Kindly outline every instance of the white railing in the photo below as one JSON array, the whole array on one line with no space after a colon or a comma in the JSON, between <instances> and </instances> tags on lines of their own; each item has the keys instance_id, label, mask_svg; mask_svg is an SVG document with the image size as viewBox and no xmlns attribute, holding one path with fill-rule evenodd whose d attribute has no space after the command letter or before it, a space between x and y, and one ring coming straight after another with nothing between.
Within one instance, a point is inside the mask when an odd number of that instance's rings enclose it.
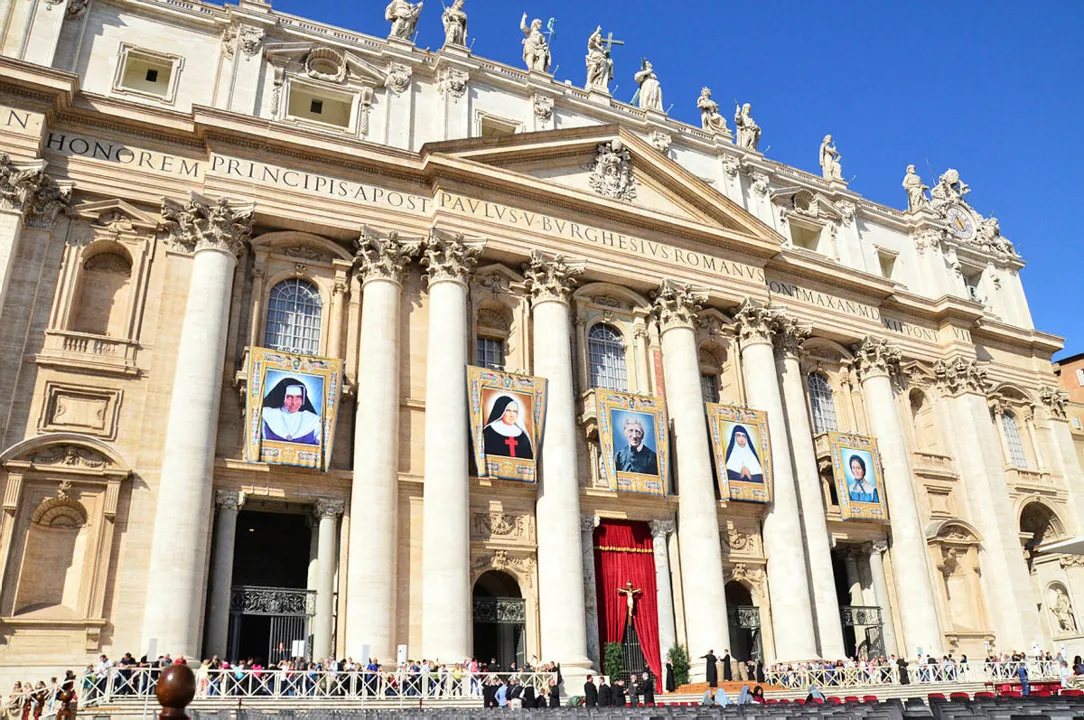
<instances>
[{"instance_id":1,"label":"white railing","mask_svg":"<svg viewBox=\"0 0 1084 720\"><path fill-rule=\"evenodd\" d=\"M347 671L293 670L274 668L259 670L244 669L210 670L195 668L197 684L196 699L224 698L233 701L250 698L262 701L279 699L326 698L358 701L385 699L400 699L404 704L482 698L484 684L515 683L533 687L536 695L549 688L556 680L556 673L472 673L457 670L433 671L427 674L410 672L370 672L363 669ZM115 668L105 674L87 673L82 679L80 703L84 706L100 706L123 700L153 696L161 670L157 668Z\"/></svg>"},{"instance_id":2,"label":"white railing","mask_svg":"<svg viewBox=\"0 0 1084 720\"><path fill-rule=\"evenodd\" d=\"M1036 661L1023 662L985 662L961 664L929 664L909 663L906 670L908 684L994 683L1018 681L1018 668L1023 665L1027 670L1029 682L1058 681L1060 664L1056 661ZM882 665L857 665L841 667L773 667L764 674L767 684L798 690L806 690L813 685L819 688L856 688L901 685L901 671L896 664Z\"/></svg>"}]
</instances>

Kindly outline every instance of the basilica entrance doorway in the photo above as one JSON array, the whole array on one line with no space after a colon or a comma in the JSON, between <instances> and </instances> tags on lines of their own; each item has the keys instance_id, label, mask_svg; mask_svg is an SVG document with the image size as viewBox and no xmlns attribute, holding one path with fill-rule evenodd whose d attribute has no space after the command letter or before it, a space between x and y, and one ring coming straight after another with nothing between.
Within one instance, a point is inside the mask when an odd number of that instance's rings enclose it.
<instances>
[{"instance_id":1,"label":"basilica entrance doorway","mask_svg":"<svg viewBox=\"0 0 1084 720\"><path fill-rule=\"evenodd\" d=\"M731 645L730 649L732 657L739 661L763 661L762 638L759 608L754 605L750 591L739 581L729 581L725 587L725 593L728 618L728 628Z\"/></svg>"},{"instance_id":2,"label":"basilica entrance doorway","mask_svg":"<svg viewBox=\"0 0 1084 720\"><path fill-rule=\"evenodd\" d=\"M298 512L278 512L259 510L242 510L238 516L230 610L229 637L227 655L231 661L258 659L265 665L298 656L311 659L311 622L315 609L315 592L307 590L311 530L302 511L303 506L297 506Z\"/></svg>"},{"instance_id":3,"label":"basilica entrance doorway","mask_svg":"<svg viewBox=\"0 0 1084 720\"><path fill-rule=\"evenodd\" d=\"M494 662L500 670L507 670L514 662L518 668L526 663L526 605L517 581L507 573L496 571L487 571L478 578L473 589L473 638L474 656L480 663L488 663L492 671Z\"/></svg>"}]
</instances>

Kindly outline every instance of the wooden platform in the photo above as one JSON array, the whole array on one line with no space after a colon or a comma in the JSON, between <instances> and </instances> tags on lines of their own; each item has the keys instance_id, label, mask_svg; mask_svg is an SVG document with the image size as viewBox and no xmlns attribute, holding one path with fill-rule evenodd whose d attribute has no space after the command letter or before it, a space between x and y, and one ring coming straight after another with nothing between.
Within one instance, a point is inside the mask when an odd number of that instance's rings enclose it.
<instances>
[{"instance_id":1,"label":"wooden platform","mask_svg":"<svg viewBox=\"0 0 1084 720\"><path fill-rule=\"evenodd\" d=\"M718 683L717 689L724 689L729 696L733 699L739 694L743 686L749 685L750 690L758 685L761 687L766 694L772 692L784 692L786 689L780 686L775 686L750 680L748 681L722 681ZM674 694L694 694L700 696L708 689L708 682L694 683L684 685L677 688Z\"/></svg>"}]
</instances>

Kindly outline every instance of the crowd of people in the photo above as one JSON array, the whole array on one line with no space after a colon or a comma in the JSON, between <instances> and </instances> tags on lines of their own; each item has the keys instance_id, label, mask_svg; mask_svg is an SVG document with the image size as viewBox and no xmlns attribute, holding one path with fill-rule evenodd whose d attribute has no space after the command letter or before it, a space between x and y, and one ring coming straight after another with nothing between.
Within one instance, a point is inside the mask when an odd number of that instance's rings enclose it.
<instances>
[{"instance_id":1,"label":"crowd of people","mask_svg":"<svg viewBox=\"0 0 1084 720\"><path fill-rule=\"evenodd\" d=\"M75 687L77 680L74 673L69 670L61 681L56 677L51 677L48 683L39 680L36 684L30 681L16 681L10 693L2 698L0 705L0 717L10 720L38 720L43 714L50 718L58 717L58 713L73 713Z\"/></svg>"},{"instance_id":2,"label":"crowd of people","mask_svg":"<svg viewBox=\"0 0 1084 720\"><path fill-rule=\"evenodd\" d=\"M622 678L610 678L608 683L606 677L599 676L597 683L594 676L588 676L584 685L584 706L589 707L623 707L627 705L634 707L639 705L654 706L656 679L648 670L639 675L635 673L630 674L627 684Z\"/></svg>"}]
</instances>

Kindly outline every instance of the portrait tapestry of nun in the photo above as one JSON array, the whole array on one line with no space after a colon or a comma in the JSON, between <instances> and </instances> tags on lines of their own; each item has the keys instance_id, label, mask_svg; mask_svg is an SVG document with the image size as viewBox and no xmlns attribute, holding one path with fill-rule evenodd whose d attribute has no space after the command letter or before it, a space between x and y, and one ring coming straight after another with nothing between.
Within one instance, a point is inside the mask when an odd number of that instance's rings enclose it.
<instances>
[{"instance_id":1,"label":"portrait tapestry of nun","mask_svg":"<svg viewBox=\"0 0 1084 720\"><path fill-rule=\"evenodd\" d=\"M747 429L741 425L735 425L725 454L725 464L728 480L759 483L764 483L764 471L754 445L752 437Z\"/></svg>"},{"instance_id":2,"label":"portrait tapestry of nun","mask_svg":"<svg viewBox=\"0 0 1084 720\"><path fill-rule=\"evenodd\" d=\"M266 440L312 445L320 445L322 431L321 418L310 401L308 388L303 382L293 377L287 377L280 380L264 398L262 413L262 438Z\"/></svg>"},{"instance_id":3,"label":"portrait tapestry of nun","mask_svg":"<svg viewBox=\"0 0 1084 720\"><path fill-rule=\"evenodd\" d=\"M521 421L522 404L510 395L501 395L496 400L490 412L483 430L484 451L487 456L497 456L521 459L533 459L534 455L530 435Z\"/></svg>"}]
</instances>

